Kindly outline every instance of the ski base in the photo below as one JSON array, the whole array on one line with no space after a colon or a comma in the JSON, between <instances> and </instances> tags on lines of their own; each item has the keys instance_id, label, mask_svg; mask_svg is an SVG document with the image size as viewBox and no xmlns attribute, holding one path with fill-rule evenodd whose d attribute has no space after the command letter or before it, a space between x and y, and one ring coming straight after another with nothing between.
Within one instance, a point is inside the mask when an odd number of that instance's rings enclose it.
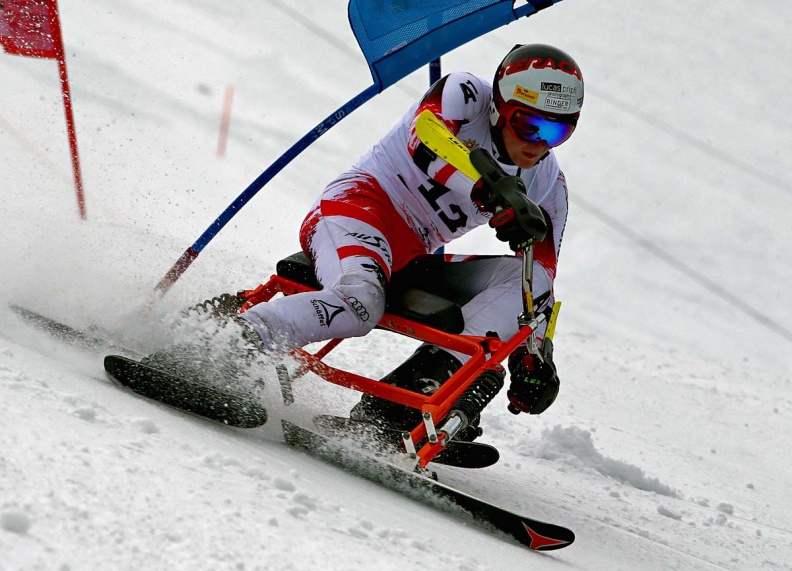
<instances>
[{"instance_id":1,"label":"ski base","mask_svg":"<svg viewBox=\"0 0 792 571\"><path fill-rule=\"evenodd\" d=\"M286 420L282 420L285 442L291 446L302 449L342 468L426 504L469 521L489 531L500 532L532 550L539 551L557 550L569 546L575 539L574 533L567 528L516 514L454 489L425 476L398 467L362 453L354 448L347 447L323 435L298 426Z\"/></svg>"},{"instance_id":2,"label":"ski base","mask_svg":"<svg viewBox=\"0 0 792 571\"><path fill-rule=\"evenodd\" d=\"M330 415L319 415L314 418L314 426L321 432L326 435L337 438L347 438L357 441L374 452L382 448L387 452L404 452L400 445L402 432L395 429L382 428L369 423L348 418ZM476 469L488 467L496 463L501 456L495 447L484 443L461 441L451 441L431 462L459 468Z\"/></svg>"},{"instance_id":3,"label":"ski base","mask_svg":"<svg viewBox=\"0 0 792 571\"><path fill-rule=\"evenodd\" d=\"M267 420L267 411L261 403L259 396L252 392L229 393L216 387L191 380L186 380L151 367L137 361L116 355L110 355L104 358L104 369L122 385L143 396L184 411L190 412L220 423L241 428L253 428L264 425Z\"/></svg>"}]
</instances>

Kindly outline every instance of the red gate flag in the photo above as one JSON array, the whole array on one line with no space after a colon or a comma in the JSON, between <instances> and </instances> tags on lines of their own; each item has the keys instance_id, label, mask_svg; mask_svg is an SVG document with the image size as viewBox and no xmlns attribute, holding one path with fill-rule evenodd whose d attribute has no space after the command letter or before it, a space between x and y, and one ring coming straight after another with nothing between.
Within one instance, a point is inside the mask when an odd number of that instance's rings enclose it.
<instances>
[{"instance_id":1,"label":"red gate flag","mask_svg":"<svg viewBox=\"0 0 792 571\"><path fill-rule=\"evenodd\" d=\"M0 40L6 52L18 55L45 58L57 59L62 52L57 8L47 0L0 0Z\"/></svg>"},{"instance_id":2,"label":"red gate flag","mask_svg":"<svg viewBox=\"0 0 792 571\"><path fill-rule=\"evenodd\" d=\"M69 85L57 4L57 0L0 0L0 43L8 54L50 59L57 59L63 99L76 189L79 213L82 219L86 218L85 205L79 161Z\"/></svg>"},{"instance_id":3,"label":"red gate flag","mask_svg":"<svg viewBox=\"0 0 792 571\"><path fill-rule=\"evenodd\" d=\"M9 28L8 24L6 20L6 14L4 5L2 1L0 1L0 45L5 46L5 42L9 35Z\"/></svg>"}]
</instances>

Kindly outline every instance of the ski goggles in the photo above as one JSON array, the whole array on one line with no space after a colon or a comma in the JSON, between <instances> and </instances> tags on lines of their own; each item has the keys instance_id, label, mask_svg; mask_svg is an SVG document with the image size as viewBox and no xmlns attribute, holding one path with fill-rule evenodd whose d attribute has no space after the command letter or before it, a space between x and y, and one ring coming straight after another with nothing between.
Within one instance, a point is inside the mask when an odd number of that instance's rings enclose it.
<instances>
[{"instance_id":1,"label":"ski goggles","mask_svg":"<svg viewBox=\"0 0 792 571\"><path fill-rule=\"evenodd\" d=\"M522 106L516 106L505 103L501 103L499 111L509 129L516 138L524 142L535 143L544 141L550 147L555 147L566 141L575 130L578 116L577 114L565 116L561 115L551 115L532 110Z\"/></svg>"}]
</instances>

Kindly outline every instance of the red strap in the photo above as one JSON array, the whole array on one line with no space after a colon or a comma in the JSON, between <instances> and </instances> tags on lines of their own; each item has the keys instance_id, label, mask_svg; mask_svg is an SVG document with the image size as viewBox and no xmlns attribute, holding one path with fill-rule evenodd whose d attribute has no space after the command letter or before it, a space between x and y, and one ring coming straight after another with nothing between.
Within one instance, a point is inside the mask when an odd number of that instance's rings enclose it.
<instances>
[{"instance_id":1,"label":"red strap","mask_svg":"<svg viewBox=\"0 0 792 571\"><path fill-rule=\"evenodd\" d=\"M513 208L509 208L498 213L491 218L489 225L494 228L501 226L508 223L516 218L516 214Z\"/></svg>"}]
</instances>

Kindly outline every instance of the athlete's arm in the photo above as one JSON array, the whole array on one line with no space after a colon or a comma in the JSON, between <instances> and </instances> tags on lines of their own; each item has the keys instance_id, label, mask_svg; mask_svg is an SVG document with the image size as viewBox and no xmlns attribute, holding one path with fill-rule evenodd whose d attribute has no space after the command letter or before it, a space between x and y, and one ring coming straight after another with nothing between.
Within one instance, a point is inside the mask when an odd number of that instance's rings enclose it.
<instances>
[{"instance_id":1,"label":"athlete's arm","mask_svg":"<svg viewBox=\"0 0 792 571\"><path fill-rule=\"evenodd\" d=\"M475 76L465 73L453 73L439 80L425 96L418 107L411 125L411 135L408 145L408 150L418 168L438 183L449 188L469 193L480 176L470 163L468 156L469 150L456 136L464 123L480 116L488 111L485 88Z\"/></svg>"}]
</instances>

